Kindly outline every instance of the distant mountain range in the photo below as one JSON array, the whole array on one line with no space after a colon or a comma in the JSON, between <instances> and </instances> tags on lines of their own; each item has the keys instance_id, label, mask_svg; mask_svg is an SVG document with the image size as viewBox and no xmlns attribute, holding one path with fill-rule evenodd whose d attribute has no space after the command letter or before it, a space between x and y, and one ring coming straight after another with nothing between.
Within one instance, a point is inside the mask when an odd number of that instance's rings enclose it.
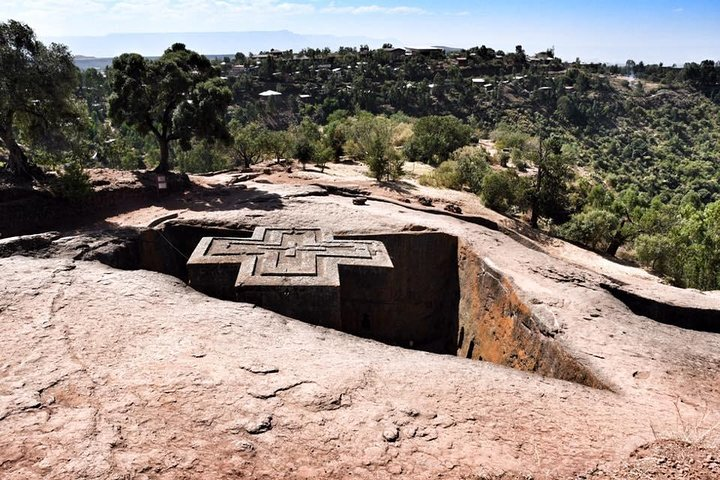
<instances>
[{"instance_id":1,"label":"distant mountain range","mask_svg":"<svg viewBox=\"0 0 720 480\"><path fill-rule=\"evenodd\" d=\"M133 52L148 56L158 56L174 43L184 43L188 48L207 55L234 55L237 51L243 53L264 51L273 48L283 50L291 49L297 51L307 47L336 49L341 46L354 47L366 44L372 47L378 47L385 43L400 43L395 39L377 39L359 36L306 35L283 30L277 31L155 33L123 33L100 36L78 36L44 37L40 39L44 41L66 44L77 57L113 57L123 53Z\"/></svg>"}]
</instances>

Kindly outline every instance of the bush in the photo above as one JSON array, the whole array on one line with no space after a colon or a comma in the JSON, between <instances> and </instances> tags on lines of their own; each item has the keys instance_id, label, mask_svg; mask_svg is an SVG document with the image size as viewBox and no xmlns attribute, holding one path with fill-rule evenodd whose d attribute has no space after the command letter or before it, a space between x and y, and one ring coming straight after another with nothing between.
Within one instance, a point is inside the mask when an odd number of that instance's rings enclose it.
<instances>
[{"instance_id":1,"label":"bush","mask_svg":"<svg viewBox=\"0 0 720 480\"><path fill-rule=\"evenodd\" d=\"M314 153L314 161L315 165L321 169L321 172L324 172L324 169L327 163L334 158L334 152L331 146L324 146L321 144L317 144Z\"/></svg>"},{"instance_id":2,"label":"bush","mask_svg":"<svg viewBox=\"0 0 720 480\"><path fill-rule=\"evenodd\" d=\"M316 147L315 142L313 142L308 139L303 137L304 138L299 138L295 146L295 156L299 162L303 165L303 169L306 169L306 164L310 162L315 157L316 153Z\"/></svg>"},{"instance_id":3,"label":"bush","mask_svg":"<svg viewBox=\"0 0 720 480\"><path fill-rule=\"evenodd\" d=\"M401 147L405 145L409 142L413 135L413 127L411 123L403 122L401 123L396 123L393 129L392 144L396 147Z\"/></svg>"},{"instance_id":4,"label":"bush","mask_svg":"<svg viewBox=\"0 0 720 480\"><path fill-rule=\"evenodd\" d=\"M594 249L600 248L605 249L609 246L612 239L619 226L620 222L616 215L606 210L593 208L587 211L579 213L573 216L570 221L564 224L558 229L558 233L563 237L569 240L580 243Z\"/></svg>"},{"instance_id":5,"label":"bush","mask_svg":"<svg viewBox=\"0 0 720 480\"><path fill-rule=\"evenodd\" d=\"M450 158L457 163L457 168L460 180L462 186L466 186L472 191L477 194L481 192L483 179L490 170L488 153L484 149L472 146L467 146L454 151Z\"/></svg>"},{"instance_id":6,"label":"bush","mask_svg":"<svg viewBox=\"0 0 720 480\"><path fill-rule=\"evenodd\" d=\"M89 177L84 171L82 165L78 162L74 161L65 166L61 174L59 175L55 190L55 193L62 198L74 203L80 203L87 199L93 192Z\"/></svg>"},{"instance_id":7,"label":"bush","mask_svg":"<svg viewBox=\"0 0 720 480\"><path fill-rule=\"evenodd\" d=\"M413 135L405 147L405 151L408 158L436 166L448 159L451 153L461 147L469 144L471 140L472 129L453 116L431 116L420 118L415 125Z\"/></svg>"},{"instance_id":8,"label":"bush","mask_svg":"<svg viewBox=\"0 0 720 480\"><path fill-rule=\"evenodd\" d=\"M344 148L347 140L347 128L344 121L336 120L328 124L324 129L323 141L331 151L331 157L338 162L345 152Z\"/></svg>"},{"instance_id":9,"label":"bush","mask_svg":"<svg viewBox=\"0 0 720 480\"><path fill-rule=\"evenodd\" d=\"M495 142L496 148L500 151L506 148L511 149L526 150L530 139L530 135L502 127L492 132L491 137Z\"/></svg>"},{"instance_id":10,"label":"bush","mask_svg":"<svg viewBox=\"0 0 720 480\"><path fill-rule=\"evenodd\" d=\"M320 147L320 143L322 138L318 125L313 122L308 118L304 118L299 125L293 128L293 135L295 139L294 152L295 157L303 166L305 170L307 163L311 162L315 158Z\"/></svg>"},{"instance_id":11,"label":"bush","mask_svg":"<svg viewBox=\"0 0 720 480\"><path fill-rule=\"evenodd\" d=\"M431 173L422 175L419 180L422 185L425 185L440 188L447 188L457 190L461 189L463 185L461 174L458 166L458 162L453 160L449 160L442 163Z\"/></svg>"},{"instance_id":12,"label":"bush","mask_svg":"<svg viewBox=\"0 0 720 480\"><path fill-rule=\"evenodd\" d=\"M681 251L670 236L659 234L641 234L635 241L635 252L638 260L643 264L651 268L654 272L658 273L667 278L669 277L673 279L674 283L681 283L682 274L678 272L677 259L684 256Z\"/></svg>"},{"instance_id":13,"label":"bush","mask_svg":"<svg viewBox=\"0 0 720 480\"><path fill-rule=\"evenodd\" d=\"M376 116L365 112L358 115L350 124L346 152L356 160L366 163L373 177L379 180L388 179L393 180L399 178L402 174L403 158L392 144L393 126L390 120L381 116Z\"/></svg>"},{"instance_id":14,"label":"bush","mask_svg":"<svg viewBox=\"0 0 720 480\"><path fill-rule=\"evenodd\" d=\"M514 170L504 170L502 171L494 171L486 175L483 180L482 189L482 195L486 206L501 213L508 213L511 209L516 208L523 209L527 207L526 194L528 187L528 183L526 179L520 178Z\"/></svg>"},{"instance_id":15,"label":"bush","mask_svg":"<svg viewBox=\"0 0 720 480\"><path fill-rule=\"evenodd\" d=\"M222 170L230 167L232 162L231 159L232 155L228 148L217 142L211 144L205 140L194 142L190 150L178 152L175 157L174 164L180 171L191 173L201 173Z\"/></svg>"}]
</instances>

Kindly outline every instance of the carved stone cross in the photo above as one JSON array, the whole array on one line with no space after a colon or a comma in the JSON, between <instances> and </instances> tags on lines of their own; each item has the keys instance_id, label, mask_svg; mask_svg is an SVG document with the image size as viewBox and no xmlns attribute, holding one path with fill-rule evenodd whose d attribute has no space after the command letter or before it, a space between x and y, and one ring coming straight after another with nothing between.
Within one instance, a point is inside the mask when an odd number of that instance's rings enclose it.
<instances>
[{"instance_id":1,"label":"carved stone cross","mask_svg":"<svg viewBox=\"0 0 720 480\"><path fill-rule=\"evenodd\" d=\"M188 271L190 283L194 288L219 297L251 302L278 312L315 323L328 324L338 323L340 304L339 294L340 278L339 268L360 268L364 267L392 268L393 264L382 242L371 240L337 240L319 229L269 228L257 227L250 239L206 237L201 240L188 261ZM317 316L326 318L307 319L299 316Z\"/></svg>"}]
</instances>

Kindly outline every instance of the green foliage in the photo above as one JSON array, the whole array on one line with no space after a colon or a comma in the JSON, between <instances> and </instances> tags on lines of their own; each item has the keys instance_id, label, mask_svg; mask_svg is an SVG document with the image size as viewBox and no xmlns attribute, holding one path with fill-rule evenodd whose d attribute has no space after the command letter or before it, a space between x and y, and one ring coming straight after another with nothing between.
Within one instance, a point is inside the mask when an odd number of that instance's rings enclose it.
<instances>
[{"instance_id":1,"label":"green foliage","mask_svg":"<svg viewBox=\"0 0 720 480\"><path fill-rule=\"evenodd\" d=\"M331 148L320 143L317 146L314 153L314 164L321 169L321 172L325 172L324 171L326 164L334 158L334 153Z\"/></svg>"},{"instance_id":2,"label":"green foliage","mask_svg":"<svg viewBox=\"0 0 720 480\"><path fill-rule=\"evenodd\" d=\"M392 145L394 127L392 121L382 116L375 116L365 112L358 115L350 121L346 149L347 153L355 160L366 163L373 177L380 181L386 179L391 180L399 178L402 174L402 168L404 161L401 156Z\"/></svg>"},{"instance_id":3,"label":"green foliage","mask_svg":"<svg viewBox=\"0 0 720 480\"><path fill-rule=\"evenodd\" d=\"M312 162L315 158L320 156L322 148L321 142L322 138L319 126L306 117L301 123L294 128L293 133L295 141L294 144L294 154L296 159L303 165L304 170L307 163Z\"/></svg>"},{"instance_id":4,"label":"green foliage","mask_svg":"<svg viewBox=\"0 0 720 480\"><path fill-rule=\"evenodd\" d=\"M423 175L420 180L423 184L437 187L454 189L459 190L465 187L478 194L482 191L482 183L485 176L490 170L489 161L489 157L485 150L476 146L465 146L456 150L450 155L450 159L442 163L430 174Z\"/></svg>"},{"instance_id":5,"label":"green foliage","mask_svg":"<svg viewBox=\"0 0 720 480\"><path fill-rule=\"evenodd\" d=\"M537 157L536 164L537 173L534 178L532 189L528 192L532 210L531 226L536 227L536 221L539 216L550 218L556 221L562 221L566 219L569 202L570 184L573 178L573 172L568 158L562 154L559 143L552 144L560 140L550 138L544 148L547 150Z\"/></svg>"},{"instance_id":6,"label":"green foliage","mask_svg":"<svg viewBox=\"0 0 720 480\"><path fill-rule=\"evenodd\" d=\"M241 125L235 121L230 124L233 141L232 146L232 150L236 165L242 164L244 168L250 168L252 164L257 163L268 149L269 142L267 129L263 126L255 122L245 125Z\"/></svg>"},{"instance_id":7,"label":"green foliage","mask_svg":"<svg viewBox=\"0 0 720 480\"><path fill-rule=\"evenodd\" d=\"M482 185L482 195L486 206L501 213L507 213L514 209L524 210L527 206L527 191L529 187L527 180L518 176L514 170L509 169L500 171L492 171L484 177Z\"/></svg>"},{"instance_id":8,"label":"green foliage","mask_svg":"<svg viewBox=\"0 0 720 480\"><path fill-rule=\"evenodd\" d=\"M75 99L71 101L73 113L73 121L59 124L49 131L35 131L32 135L28 136L26 145L33 154L34 162L54 168L72 162L87 163L92 155L92 146L88 134L94 125L88 114L87 107L81 102Z\"/></svg>"},{"instance_id":9,"label":"green foliage","mask_svg":"<svg viewBox=\"0 0 720 480\"><path fill-rule=\"evenodd\" d=\"M570 221L564 224L558 229L558 233L563 237L569 240L589 246L589 248L606 250L609 247L620 224L620 221L616 215L606 210L595 208L591 208L572 217Z\"/></svg>"},{"instance_id":10,"label":"green foliage","mask_svg":"<svg viewBox=\"0 0 720 480\"><path fill-rule=\"evenodd\" d=\"M581 127L585 125L587 121L583 113L579 108L574 98L563 94L557 101L556 113L566 122L573 126Z\"/></svg>"},{"instance_id":11,"label":"green foliage","mask_svg":"<svg viewBox=\"0 0 720 480\"><path fill-rule=\"evenodd\" d=\"M496 148L499 150L507 149L512 150L516 149L523 151L529 147L531 136L515 129L506 124L504 124L499 126L499 128L492 132L491 137L495 142Z\"/></svg>"},{"instance_id":12,"label":"green foliage","mask_svg":"<svg viewBox=\"0 0 720 480\"><path fill-rule=\"evenodd\" d=\"M77 105L73 100L73 92L77 83L77 70L74 66L72 56L66 46L55 44L47 46L37 40L31 27L10 19L7 23L0 23L0 140L8 150L7 168L15 176L26 177L30 175L29 160L19 144L20 139L42 145L52 149L63 148L62 126L75 122L78 116Z\"/></svg>"},{"instance_id":13,"label":"green foliage","mask_svg":"<svg viewBox=\"0 0 720 480\"><path fill-rule=\"evenodd\" d=\"M217 143L211 143L205 140L193 142L192 148L190 150L178 152L175 158L175 163L177 167L181 172L196 173L203 173L223 170L231 167L232 155L229 148L223 145Z\"/></svg>"},{"instance_id":14,"label":"green foliage","mask_svg":"<svg viewBox=\"0 0 720 480\"><path fill-rule=\"evenodd\" d=\"M278 162L286 157L292 149L294 140L290 131L268 131L266 139L267 145L267 152L273 156Z\"/></svg>"},{"instance_id":15,"label":"green foliage","mask_svg":"<svg viewBox=\"0 0 720 480\"><path fill-rule=\"evenodd\" d=\"M306 169L306 164L312 160L316 153L316 145L304 138L302 138L297 141L295 148L295 156L299 162L303 165L303 169Z\"/></svg>"},{"instance_id":16,"label":"green foliage","mask_svg":"<svg viewBox=\"0 0 720 480\"><path fill-rule=\"evenodd\" d=\"M177 141L183 150L191 149L193 138L210 140L219 139L229 141L230 137L225 124L224 115L232 99L232 93L206 57L185 48L184 44L174 44L157 60L148 60L137 54L124 54L114 59L110 75L112 93L109 98L109 114L116 126L125 123L136 128L141 135L152 133L156 138L161 152L157 171L167 171L169 167L170 142Z\"/></svg>"},{"instance_id":17,"label":"green foliage","mask_svg":"<svg viewBox=\"0 0 720 480\"><path fill-rule=\"evenodd\" d=\"M63 168L53 189L56 195L72 203L81 203L85 201L92 195L93 191L89 177L84 171L82 165L78 162L71 162Z\"/></svg>"},{"instance_id":18,"label":"green foliage","mask_svg":"<svg viewBox=\"0 0 720 480\"><path fill-rule=\"evenodd\" d=\"M488 154L484 149L472 146L467 146L454 151L451 155L451 159L457 162L457 166L460 179L463 186L467 186L472 192L479 194L482 189L482 183L485 177L490 170Z\"/></svg>"},{"instance_id":19,"label":"green foliage","mask_svg":"<svg viewBox=\"0 0 720 480\"><path fill-rule=\"evenodd\" d=\"M433 165L438 165L449 158L450 154L457 149L470 143L472 131L470 127L464 124L456 117L448 115L449 116L430 116L421 118L415 123L413 136L405 147L405 153L408 158Z\"/></svg>"},{"instance_id":20,"label":"green foliage","mask_svg":"<svg viewBox=\"0 0 720 480\"><path fill-rule=\"evenodd\" d=\"M330 150L332 156L335 161L339 161L342 155L344 155L344 149L348 134L347 130L347 126L344 120L331 120L324 130L324 143Z\"/></svg>"},{"instance_id":21,"label":"green foliage","mask_svg":"<svg viewBox=\"0 0 720 480\"><path fill-rule=\"evenodd\" d=\"M425 185L440 188L447 188L456 190L460 190L463 185L461 174L458 166L458 162L454 160L448 160L443 162L432 172L421 176L419 180L422 185Z\"/></svg>"},{"instance_id":22,"label":"green foliage","mask_svg":"<svg viewBox=\"0 0 720 480\"><path fill-rule=\"evenodd\" d=\"M674 214L670 214L670 223L665 225L665 230L641 234L635 242L635 249L638 259L657 273L666 277L679 286L696 288L706 290L720 288L720 202L714 202L704 207L686 203L674 208Z\"/></svg>"}]
</instances>

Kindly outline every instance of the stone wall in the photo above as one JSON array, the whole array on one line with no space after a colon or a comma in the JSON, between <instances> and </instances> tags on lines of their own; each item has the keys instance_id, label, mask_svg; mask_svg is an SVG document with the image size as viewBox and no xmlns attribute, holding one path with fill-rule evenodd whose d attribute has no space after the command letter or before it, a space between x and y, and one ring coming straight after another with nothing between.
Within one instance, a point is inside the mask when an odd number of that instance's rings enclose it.
<instances>
[{"instance_id":1,"label":"stone wall","mask_svg":"<svg viewBox=\"0 0 720 480\"><path fill-rule=\"evenodd\" d=\"M532 372L597 388L607 388L593 373L574 358L553 338L545 321L539 320L525 302L520 299L512 282L487 262L461 244L459 256L459 269L461 273L457 349L457 355L465 358L488 361L513 368Z\"/></svg>"},{"instance_id":2,"label":"stone wall","mask_svg":"<svg viewBox=\"0 0 720 480\"><path fill-rule=\"evenodd\" d=\"M376 339L391 344L438 353L454 354L454 339L457 328L459 288L457 261L457 238L445 233L410 233L337 237L367 240L378 240L384 243L393 262L394 269L366 269L362 271L340 268L341 286L342 330L355 335Z\"/></svg>"}]
</instances>

